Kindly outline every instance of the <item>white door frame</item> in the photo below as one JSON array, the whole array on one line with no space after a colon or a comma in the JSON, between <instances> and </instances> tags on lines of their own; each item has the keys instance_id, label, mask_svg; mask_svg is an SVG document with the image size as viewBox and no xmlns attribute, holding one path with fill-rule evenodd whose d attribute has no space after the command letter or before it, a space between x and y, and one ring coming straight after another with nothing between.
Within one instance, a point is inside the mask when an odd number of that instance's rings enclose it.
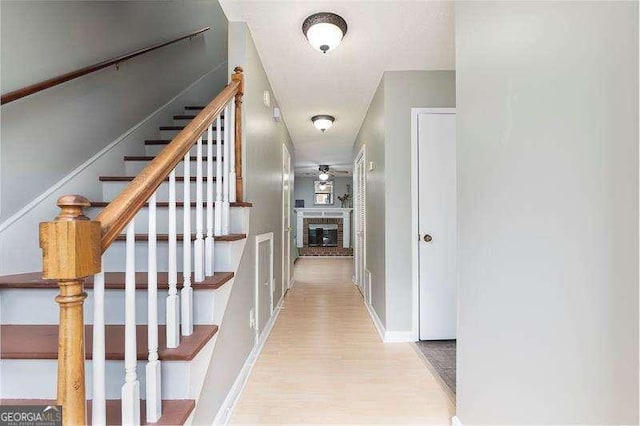
<instances>
[{"instance_id":1,"label":"white door frame","mask_svg":"<svg viewBox=\"0 0 640 426\"><path fill-rule=\"evenodd\" d=\"M289 208L291 204L292 182L291 176L293 175L291 171L291 156L285 144L283 144L283 176L282 183L283 187L282 196L282 240L281 245L282 257L281 255L282 263L282 298L290 287L291 277L291 230L290 207L288 212L286 212L289 216L289 227L288 234L285 228L285 205L286 203L284 189L284 161L285 155L288 157L289 161L288 169L289 167ZM289 246L289 252L288 256L285 256L285 237L288 238ZM287 265L285 265L285 257L289 261Z\"/></svg>"},{"instance_id":2,"label":"white door frame","mask_svg":"<svg viewBox=\"0 0 640 426\"><path fill-rule=\"evenodd\" d=\"M362 292L365 303L370 303L370 290L367 292L367 287L366 272L367 268L366 261L366 145L363 144L360 150L356 156L353 163L354 177L357 179L363 178L364 193L360 195L359 188L359 182L354 180L354 193L358 199L365 199L362 204L364 220L362 231L359 228L360 223L358 210L354 208L354 215L353 219L354 227L354 255L356 251L358 243L358 232L362 232L362 240L363 242L362 253L358 253L353 259L362 261L362 272L356 275L360 282L357 282L357 285ZM363 164L362 170L365 176L359 177L360 173L357 170L357 163L361 160ZM357 207L355 198L354 196L354 207ZM356 263L355 268L360 267Z\"/></svg>"},{"instance_id":3,"label":"white door frame","mask_svg":"<svg viewBox=\"0 0 640 426\"><path fill-rule=\"evenodd\" d=\"M411 108L411 211L411 234L415 239L411 247L412 269L412 332L414 341L419 341L419 318L420 308L419 277L419 243L420 239L419 230L419 214L418 207L419 189L418 124L418 118L419 114L429 113L434 114L456 114L456 107L447 107L445 108Z\"/></svg>"},{"instance_id":4,"label":"white door frame","mask_svg":"<svg viewBox=\"0 0 640 426\"><path fill-rule=\"evenodd\" d=\"M270 252L269 271L269 280L270 316L273 314L274 306L274 299L273 295L274 289L274 252L274 244L273 240L274 236L273 232L265 233L264 234L256 235L255 240L255 276L254 323L256 334L256 342L260 334L260 297L259 299L260 291L259 291L261 283L260 282L260 254L259 250L261 242L269 241Z\"/></svg>"}]
</instances>

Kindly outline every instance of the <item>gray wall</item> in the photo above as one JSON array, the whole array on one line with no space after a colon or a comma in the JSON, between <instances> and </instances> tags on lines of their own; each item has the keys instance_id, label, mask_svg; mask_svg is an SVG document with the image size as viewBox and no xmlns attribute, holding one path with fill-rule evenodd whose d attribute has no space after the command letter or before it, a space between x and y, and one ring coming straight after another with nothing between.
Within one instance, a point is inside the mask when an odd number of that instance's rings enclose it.
<instances>
[{"instance_id":1,"label":"gray wall","mask_svg":"<svg viewBox=\"0 0 640 426\"><path fill-rule=\"evenodd\" d=\"M411 236L411 107L455 107L455 71L392 71L385 72L373 99L354 145L354 157L362 145L366 145L366 162L375 162L375 171L367 171L367 267L372 273L372 305L387 331L412 331L412 309L413 311L411 272L411 245L414 241ZM384 232L385 228L393 232Z\"/></svg>"},{"instance_id":2,"label":"gray wall","mask_svg":"<svg viewBox=\"0 0 640 426\"><path fill-rule=\"evenodd\" d=\"M459 302L457 415L464 424L638 424L638 2L457 2L456 7L457 125L459 201Z\"/></svg>"},{"instance_id":3,"label":"gray wall","mask_svg":"<svg viewBox=\"0 0 640 426\"><path fill-rule=\"evenodd\" d=\"M384 325L386 321L386 286L385 271L386 257L385 236L386 232L385 211L385 111L385 78L383 77L373 97L354 144L353 154L355 158L365 144L365 162L375 162L375 169L371 172L365 165L366 175L366 268L371 272L371 303L374 310Z\"/></svg>"},{"instance_id":4,"label":"gray wall","mask_svg":"<svg viewBox=\"0 0 640 426\"><path fill-rule=\"evenodd\" d=\"M282 214L282 145L286 144L293 160L294 151L284 120L277 123L273 120L271 108L266 108L262 101L265 89L271 92L273 105L277 103L251 36L245 23L233 22L229 24L229 67L242 66L245 72L246 82L243 104L243 161L245 189L245 200L252 202L250 232L229 300L201 397L195 412L193 424L211 424L217 412L254 345L254 330L249 327L249 311L254 305L254 283L255 235L274 232L274 269L276 282L275 302L281 298L282 256L281 250ZM268 318L263 309L259 324L264 325ZM264 294L263 303L269 294Z\"/></svg>"},{"instance_id":5,"label":"gray wall","mask_svg":"<svg viewBox=\"0 0 640 426\"><path fill-rule=\"evenodd\" d=\"M63 177L204 74L226 60L227 38L227 21L217 1L172 1L1 1L0 59L3 64L0 89L3 93L139 48L206 26L213 29L190 41L183 41L121 64L120 69L109 68L14 102L2 107L0 171L0 223Z\"/></svg>"},{"instance_id":6,"label":"gray wall","mask_svg":"<svg viewBox=\"0 0 640 426\"><path fill-rule=\"evenodd\" d=\"M318 179L313 177L304 177L300 176L296 178L294 186L294 199L297 200L301 199L305 201L305 208L321 207L334 208L341 208L342 204L338 197L344 195L347 191L346 187L348 183L352 187L351 192L353 194L353 176L343 177L334 177L330 180L334 182L334 203L331 205L323 205L319 206L314 204L314 182Z\"/></svg>"},{"instance_id":7,"label":"gray wall","mask_svg":"<svg viewBox=\"0 0 640 426\"><path fill-rule=\"evenodd\" d=\"M387 321L385 325L387 330L396 331L411 331L413 313L411 245L417 242L411 235L411 193L416 189L411 187L411 107L455 107L455 71L396 71L385 73L385 115L385 154L386 176L385 183L386 201L385 218L387 229L393 230L386 235Z\"/></svg>"}]
</instances>

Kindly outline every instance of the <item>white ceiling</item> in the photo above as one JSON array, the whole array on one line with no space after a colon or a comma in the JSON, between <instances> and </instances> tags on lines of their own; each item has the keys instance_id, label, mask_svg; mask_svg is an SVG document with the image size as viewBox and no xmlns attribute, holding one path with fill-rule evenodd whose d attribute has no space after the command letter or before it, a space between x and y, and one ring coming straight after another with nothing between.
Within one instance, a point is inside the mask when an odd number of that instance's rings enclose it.
<instances>
[{"instance_id":1,"label":"white ceiling","mask_svg":"<svg viewBox=\"0 0 640 426\"><path fill-rule=\"evenodd\" d=\"M349 167L352 161L352 147L368 107L384 71L399 70L454 70L454 21L453 2L439 1L403 1L397 0L375 1L311 1L219 0L229 21L246 21L251 32L295 146L295 166L297 171L322 164ZM301 30L302 23L307 16L322 11L337 13L345 19L348 25L348 31L341 45L326 54L314 50L306 40ZM337 117L333 127L323 133L314 128L310 119L315 114L329 114Z\"/></svg>"}]
</instances>

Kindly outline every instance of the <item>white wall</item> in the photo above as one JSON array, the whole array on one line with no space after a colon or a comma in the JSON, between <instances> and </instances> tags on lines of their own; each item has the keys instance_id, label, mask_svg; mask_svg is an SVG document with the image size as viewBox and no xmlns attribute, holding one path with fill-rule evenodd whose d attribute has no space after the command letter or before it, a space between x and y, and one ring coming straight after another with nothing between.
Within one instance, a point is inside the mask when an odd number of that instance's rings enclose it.
<instances>
[{"instance_id":1,"label":"white wall","mask_svg":"<svg viewBox=\"0 0 640 426\"><path fill-rule=\"evenodd\" d=\"M457 2L456 7L457 126L459 201L459 305L457 415L463 424L638 424L638 2Z\"/></svg>"},{"instance_id":2,"label":"white wall","mask_svg":"<svg viewBox=\"0 0 640 426\"><path fill-rule=\"evenodd\" d=\"M330 205L315 205L314 202L314 182L319 179L312 177L305 177L297 176L295 180L294 189L294 200L304 200L305 204L305 208L321 207L324 208L341 208L342 206L341 202L337 197L342 196L347 192L347 185L351 185L351 193L353 197L353 176L343 177L334 177L329 180L334 181L334 203ZM350 205L353 205L352 200Z\"/></svg>"},{"instance_id":3,"label":"white wall","mask_svg":"<svg viewBox=\"0 0 640 426\"><path fill-rule=\"evenodd\" d=\"M271 91L273 105L278 105L250 33L245 23L232 21L229 25L229 67L242 66L245 72L245 94L243 100L243 171L245 187L245 200L253 203L248 241L234 283L221 328L217 335L217 341L200 400L195 411L194 424L211 424L254 345L254 330L249 327L249 312L254 306L254 283L255 235L274 232L274 248L275 304L281 298L282 256L281 249L282 213L282 143L286 144L294 162L294 149L284 121L275 122L272 117L272 110L264 106L262 100L264 90ZM259 322L262 328L267 321L267 312L263 311ZM268 294L264 294L261 306L265 304Z\"/></svg>"}]
</instances>

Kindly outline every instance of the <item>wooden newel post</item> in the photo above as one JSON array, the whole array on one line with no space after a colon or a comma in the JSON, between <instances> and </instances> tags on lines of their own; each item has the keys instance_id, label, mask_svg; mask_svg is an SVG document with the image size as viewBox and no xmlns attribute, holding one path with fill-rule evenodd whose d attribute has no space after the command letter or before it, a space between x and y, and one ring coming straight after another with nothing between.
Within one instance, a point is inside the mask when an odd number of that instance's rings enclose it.
<instances>
[{"instance_id":1,"label":"wooden newel post","mask_svg":"<svg viewBox=\"0 0 640 426\"><path fill-rule=\"evenodd\" d=\"M57 280L61 292L55 299L60 309L58 357L57 403L63 406L63 425L86 424L86 407L84 363L85 359L83 306L87 295L84 289L85 277L101 272L101 233L100 222L90 220L83 214L83 208L91 206L86 198L76 195L68 195L59 198L57 205L61 208L61 212L53 221L40 223L40 246L43 251L43 278Z\"/></svg>"},{"instance_id":2,"label":"wooden newel post","mask_svg":"<svg viewBox=\"0 0 640 426\"><path fill-rule=\"evenodd\" d=\"M232 76L232 80L240 83L238 90L235 96L235 161L236 183L236 200L239 202L243 201L243 189L242 166L242 100L244 93L244 81L243 70L240 66L234 68L234 73Z\"/></svg>"}]
</instances>

